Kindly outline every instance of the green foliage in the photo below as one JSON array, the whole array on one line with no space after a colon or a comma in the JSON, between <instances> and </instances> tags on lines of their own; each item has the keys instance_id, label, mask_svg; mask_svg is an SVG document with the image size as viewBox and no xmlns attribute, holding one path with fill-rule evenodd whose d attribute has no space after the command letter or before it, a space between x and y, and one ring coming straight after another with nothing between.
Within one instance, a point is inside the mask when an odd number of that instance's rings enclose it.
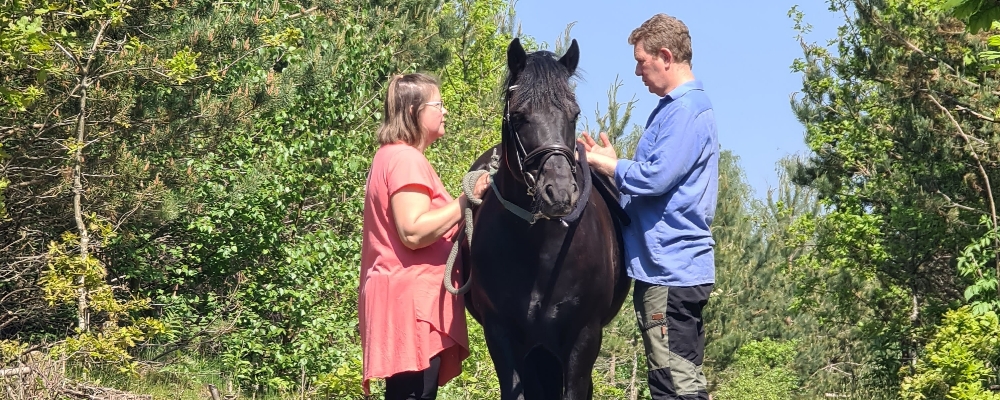
<instances>
[{"instance_id":1,"label":"green foliage","mask_svg":"<svg viewBox=\"0 0 1000 400\"><path fill-rule=\"evenodd\" d=\"M991 29L994 23L1000 20L1000 5L990 1L974 0L948 0L943 2L939 5L942 9L950 11L956 17L964 21L970 32L974 33Z\"/></svg>"},{"instance_id":2,"label":"green foliage","mask_svg":"<svg viewBox=\"0 0 1000 400\"><path fill-rule=\"evenodd\" d=\"M965 271L973 269L962 251L986 236L988 229L978 221L986 214L992 224L996 219L996 183L1000 176L1000 139L990 116L1000 105L999 98L988 93L998 82L991 66L974 56L987 46L984 36L965 33L960 22L941 13L942 1L832 1L830 9L842 12L846 18L833 49L803 42L804 58L793 63L793 69L803 75L803 93L793 101L793 109L806 128L806 141L814 154L795 171L796 182L817 189L825 212L795 225L795 236L814 250L794 262L795 273L802 277L795 306L812 311L825 323L851 327L845 339L849 349L842 358L857 367L849 382L854 393L879 391L891 398L911 368L903 368L916 357L942 313L965 300L962 288L973 284L983 296L990 296L988 271L996 268L994 259L975 269L987 275L959 274L959 263ZM995 252L997 241L973 251ZM977 252L975 260L985 261Z\"/></svg>"},{"instance_id":3,"label":"green foliage","mask_svg":"<svg viewBox=\"0 0 1000 400\"><path fill-rule=\"evenodd\" d=\"M0 24L3 28L0 32L0 69L9 70L17 70L24 69L33 57L39 56L52 49L52 44L49 38L49 33L44 30L42 16L50 10L46 8L36 9L31 14L27 14L28 10L23 3L5 4L0 9ZM23 111L44 94L37 84L43 83L46 75L52 68L40 68L36 77L39 82L32 82L22 86L15 86L9 77L5 77L0 88L0 111Z\"/></svg>"},{"instance_id":4,"label":"green foliage","mask_svg":"<svg viewBox=\"0 0 1000 400\"><path fill-rule=\"evenodd\" d=\"M958 271L963 276L973 278L973 283L965 289L965 299L970 302L973 312L981 314L991 311L996 312L1000 311L1000 292L998 292L998 270L991 268L987 268L988 264L1000 257L1000 248L994 246L1000 238L997 228L992 226L991 221L985 216L981 218L981 223L986 229L986 233L965 247L957 258Z\"/></svg>"},{"instance_id":5,"label":"green foliage","mask_svg":"<svg viewBox=\"0 0 1000 400\"><path fill-rule=\"evenodd\" d=\"M593 397L597 399L623 399L628 397L625 391L621 388L615 386L609 385L602 380L600 376L595 376L592 378L594 381Z\"/></svg>"},{"instance_id":6,"label":"green foliage","mask_svg":"<svg viewBox=\"0 0 1000 400\"><path fill-rule=\"evenodd\" d=\"M802 380L795 385L796 392L806 396L822 396L828 393L841 394L854 373L853 363L844 359L845 350L850 351L857 345L851 339L857 327L829 319L839 305L830 298L811 298L807 305L797 295L804 285L838 282L848 277L829 278L819 270L799 268L798 263L814 251L815 222L822 213L815 190L792 183L799 159L788 157L777 164L779 184L770 190L765 199L754 199L737 158L725 150L720 156L719 201L713 226L713 235L716 241L716 282L712 297L706 310L706 367L719 372L708 375L711 387L720 388L729 384L737 355L744 345L768 338L785 342L796 342L798 346L787 368Z\"/></svg>"},{"instance_id":7,"label":"green foliage","mask_svg":"<svg viewBox=\"0 0 1000 400\"><path fill-rule=\"evenodd\" d=\"M467 316L470 345L470 356L463 363L463 373L439 390L439 397L447 399L458 399L471 400L489 398L499 398L500 392L499 383L489 351L486 345L483 329L471 316Z\"/></svg>"},{"instance_id":8,"label":"green foliage","mask_svg":"<svg viewBox=\"0 0 1000 400\"><path fill-rule=\"evenodd\" d=\"M623 83L617 77L608 90L608 102L606 111L602 114L600 110L595 110L596 129L592 129L588 122L584 122L584 130L598 141L600 132L606 133L620 158L631 158L634 154L635 149L643 132L643 127L634 123L630 132L626 133L625 130L631 119L631 114L637 101L634 96L624 104L617 101L617 93Z\"/></svg>"},{"instance_id":9,"label":"green foliage","mask_svg":"<svg viewBox=\"0 0 1000 400\"><path fill-rule=\"evenodd\" d=\"M188 48L184 48L179 51L172 57L163 63L169 77L175 80L177 84L183 84L193 79L198 71L197 59L201 54L193 52Z\"/></svg>"},{"instance_id":10,"label":"green foliage","mask_svg":"<svg viewBox=\"0 0 1000 400\"><path fill-rule=\"evenodd\" d=\"M735 356L736 362L722 373L724 382L715 393L715 397L721 400L734 399L749 399L772 400L791 399L798 385L799 378L790 367L792 361L796 354L796 341L783 342L764 339L762 340L749 342L740 347Z\"/></svg>"},{"instance_id":11,"label":"green foliage","mask_svg":"<svg viewBox=\"0 0 1000 400\"><path fill-rule=\"evenodd\" d=\"M245 191L234 193L212 188L204 193L225 200L207 208L208 213L194 221L203 221L206 241L227 240L211 249L233 249L228 253L216 254L200 263L210 262L226 274L233 273L230 260L256 259L262 262L244 266L239 273L244 281L234 296L241 312L235 322L237 330L226 337L223 360L243 386L287 390L302 384L302 373L309 381L326 375L331 390L345 390L333 382L355 379L336 372L360 357L357 335L357 287L363 191L365 167L374 151L373 136L382 81L398 66L390 48L401 45L405 36L391 25L406 9L344 13L335 25L317 20L302 26L305 46L332 51L301 54L299 60L289 60L278 82L285 85L300 82L292 87L287 108L262 115L255 127L265 147L263 151L254 149L256 142L239 140L232 144L241 153L264 158L257 163L252 181L243 180ZM204 167L211 171L228 161L219 157ZM364 27L379 27L362 36L355 33ZM259 233L248 236L243 227L252 225Z\"/></svg>"},{"instance_id":12,"label":"green foliage","mask_svg":"<svg viewBox=\"0 0 1000 400\"><path fill-rule=\"evenodd\" d=\"M117 298L114 287L106 282L106 269L94 256L74 254L69 250L79 245L79 237L67 232L63 236L61 242L49 243L48 267L41 275L40 284L47 300L52 306L65 304L72 305L82 296L86 296L88 312L103 314L105 321L102 326L76 332L48 350L52 358L77 362L83 369L88 370L97 365L111 366L124 373L137 374L137 364L128 352L139 343L147 341L165 331L165 325L156 319L145 317L132 318L132 315L149 308L149 299L137 298L126 300ZM95 223L91 225L93 231L101 232L100 225ZM110 227L104 226L104 235L110 235Z\"/></svg>"},{"instance_id":13,"label":"green foliage","mask_svg":"<svg viewBox=\"0 0 1000 400\"><path fill-rule=\"evenodd\" d=\"M116 368L119 373L138 374L138 364L128 352L139 343L152 339L156 335L164 332L165 326L160 322L151 318L141 318L133 320L129 326L110 326L95 333L87 332L68 338L63 342L52 347L49 351L50 356L56 359L63 359L78 363L85 370L89 370L97 366L110 366Z\"/></svg>"},{"instance_id":14,"label":"green foliage","mask_svg":"<svg viewBox=\"0 0 1000 400\"><path fill-rule=\"evenodd\" d=\"M252 69L248 78L273 96L268 108L255 110L253 125L229 130L200 152L178 154L189 161L179 163L180 181L167 196L178 211L167 213L169 224L156 230L135 225L152 236L135 235L118 243L118 256L129 260L134 278L156 299L175 326L187 327L174 339L183 342L202 332L211 332L216 319L232 319L232 329L221 338L221 360L237 382L247 389L288 391L307 385L338 398L360 396L360 345L357 333L357 289L363 193L367 167L376 148L374 133L381 116L382 86L393 73L453 68L464 73L442 74L445 100L449 107L449 137L436 144L428 154L447 183L455 183L479 151L490 144L494 130L486 117L499 118L496 100L487 94L496 89L502 72L502 52L507 40L495 24L504 2L471 2L434 9L432 4L416 2L363 9L350 2L329 2L316 14L279 23L263 41L279 45L272 71L257 75ZM277 21L301 9L289 7L267 18ZM493 369L484 352L480 356L484 371ZM462 54L467 64L462 67L460 58L446 58L451 52ZM469 29L436 20L468 22Z\"/></svg>"},{"instance_id":15,"label":"green foliage","mask_svg":"<svg viewBox=\"0 0 1000 400\"><path fill-rule=\"evenodd\" d=\"M361 372L363 367L360 358L348 360L344 362L331 372L319 376L316 382L316 390L326 398L345 399L362 399L363 397L358 393L358 389L362 384L362 379Z\"/></svg>"},{"instance_id":16,"label":"green foliage","mask_svg":"<svg viewBox=\"0 0 1000 400\"><path fill-rule=\"evenodd\" d=\"M0 364L5 365L15 360L17 360L28 347L28 344L19 342L14 340L6 340L0 340Z\"/></svg>"},{"instance_id":17,"label":"green foliage","mask_svg":"<svg viewBox=\"0 0 1000 400\"><path fill-rule=\"evenodd\" d=\"M360 345L357 333L357 288L364 182L376 144L374 133L381 118L382 87L392 74L419 71L438 73L448 111L448 134L427 152L447 187L455 188L471 161L499 140L501 84L505 71L504 51L514 33L512 5L505 1L347 1L143 2L129 1L85 3L6 2L0 10L0 136L5 154L0 173L0 233L5 247L0 259L0 306L14 314L0 314L0 338L19 337L19 342L0 342L6 363L30 344L57 343L49 353L83 365L84 377L170 397L196 397L182 386L205 384L186 375L211 374L213 384L231 383L245 393L303 394L321 398L360 398ZM648 396L642 351L630 301L604 335L604 346L594 375L597 398L639 398ZM462 375L440 390L443 398L497 398L499 385L479 326L470 320L471 353ZM641 132L623 140L633 103L610 102L607 114L596 116L625 156ZM92 331L66 335L76 321L80 290L88 294ZM740 332L713 346L717 367L727 365L721 353L752 338ZM720 240L737 264L740 241ZM135 384L135 373L177 391ZM74 202L73 177L81 177L79 213ZM192 353L215 360L210 368L190 359ZM86 219L86 236L75 222L77 214ZM609 101L617 97L618 82L609 90ZM522 37L528 48L539 47L530 37ZM793 255L774 250L774 258ZM759 275L749 270L740 280Z\"/></svg>"},{"instance_id":18,"label":"green foliage","mask_svg":"<svg viewBox=\"0 0 1000 400\"><path fill-rule=\"evenodd\" d=\"M996 384L1000 377L1000 323L995 312L977 313L967 306L945 313L942 323L938 327L916 363L915 372L903 380L901 394L904 399L913 400L936 399L972 400L993 400L1000 399L1000 393L989 390L990 383Z\"/></svg>"},{"instance_id":19,"label":"green foliage","mask_svg":"<svg viewBox=\"0 0 1000 400\"><path fill-rule=\"evenodd\" d=\"M501 86L506 74L506 48L512 38L509 16L512 12L508 3L500 0L478 1L464 0L443 5L441 25L453 19L459 21L456 27L459 34L446 44L453 57L441 70L442 96L448 110L447 123L448 134L433 145L427 156L447 187L460 188L461 179L475 159L487 149L500 141L502 98Z\"/></svg>"},{"instance_id":20,"label":"green foliage","mask_svg":"<svg viewBox=\"0 0 1000 400\"><path fill-rule=\"evenodd\" d=\"M14 168L3 170L3 180L12 183L3 194L18 206L10 214L18 219L0 224L3 238L17 238L1 255L5 268L0 289L26 288L0 300L18 313L0 316L4 336L20 334L62 340L66 356L107 354L124 362L132 360L102 344L121 350L152 335L139 335L133 328L155 327L141 316L156 313L171 330L160 339L176 341L163 345L180 347L212 334L218 344L248 336L247 347L274 339L278 350L260 345L262 357L233 361L238 365L275 361L265 379L246 373L240 376L251 383L274 380L274 387L287 387L291 376L298 377L304 354L317 353L317 362L332 365L329 352L352 350L329 344L331 330L349 337L351 330L339 322L352 320L349 312L334 313L322 302L340 302L344 296L323 297L333 291L351 293L343 272L334 281L309 279L327 273L319 259L337 251L356 255L357 249L339 244L338 230L295 236L299 229L324 225L323 218L310 218L300 225L288 222L314 207L313 196L294 204L301 190L285 190L285 184L307 187L301 176L276 168L270 155L288 147L307 152L306 160L316 160L314 149L287 142L282 126L266 122L304 82L291 80L313 73L308 70L282 81L274 72L281 63L301 62L309 54L296 47L304 35L297 25L328 27L346 37L348 30L306 12L293 3L267 2L263 4L183 2L168 3L102 2L82 11L69 4L56 4L71 21L40 12L50 48L2 65L6 87L20 90L43 77L51 90L18 113L3 115L0 130ZM48 255L32 253L74 226L70 192L66 151L79 154L76 176L85 175L81 209L109 228L91 229L103 241L87 241L84 232L74 236L86 250L82 256L70 255L70 243L64 241ZM58 336L75 315L66 305L77 291L85 291L98 329L67 338ZM277 306L288 306L295 320L271 325ZM149 300L128 300L124 287L152 298L155 309L142 308ZM303 165L311 174L328 172L314 162ZM320 326L313 334L298 332L307 322ZM233 338L219 336L233 331L218 320L237 323ZM44 298L37 293L48 293L55 307L37 304ZM360 155L364 142L343 149ZM276 291L267 272L279 273L274 280L283 285ZM300 127L313 126L311 116L297 121ZM6 14L31 8L4 9L3 18L19 18ZM254 324L269 334L252 336ZM300 349L291 358L283 355L289 347ZM355 264L341 261L340 269L350 271ZM362 76L365 81L381 80L384 75ZM29 68L48 72L36 75L24 72ZM382 61L393 53L379 48ZM285 161L299 168L297 156ZM82 99L86 98L87 112L81 115ZM327 50L334 58L350 56ZM323 209L326 217L341 211ZM373 88L359 95L373 97ZM261 319L252 313L266 310ZM296 295L308 298L296 304ZM300 207L289 213L288 204ZM48 260L33 263L13 260Z\"/></svg>"},{"instance_id":21,"label":"green foliage","mask_svg":"<svg viewBox=\"0 0 1000 400\"><path fill-rule=\"evenodd\" d=\"M595 398L600 399L636 399L649 398L649 388L646 382L647 370L646 361L640 331L636 324L636 317L630 293L618 315L604 329L600 354L595 366L594 374Z\"/></svg>"}]
</instances>

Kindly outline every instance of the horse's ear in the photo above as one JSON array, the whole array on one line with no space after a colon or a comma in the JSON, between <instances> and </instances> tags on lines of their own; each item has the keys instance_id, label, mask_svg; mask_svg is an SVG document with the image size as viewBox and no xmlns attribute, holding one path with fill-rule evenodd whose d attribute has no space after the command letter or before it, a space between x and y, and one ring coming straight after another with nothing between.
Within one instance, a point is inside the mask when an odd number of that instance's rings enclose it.
<instances>
[{"instance_id":1,"label":"horse's ear","mask_svg":"<svg viewBox=\"0 0 1000 400\"><path fill-rule=\"evenodd\" d=\"M558 61L565 66L568 70L571 76L574 73L578 65L580 53L577 41L573 39L569 48L563 56Z\"/></svg>"},{"instance_id":2,"label":"horse's ear","mask_svg":"<svg viewBox=\"0 0 1000 400\"><path fill-rule=\"evenodd\" d=\"M517 74L522 71L525 66L527 57L526 51L525 51L520 42L519 38L514 38L508 47L507 52L508 71L512 76Z\"/></svg>"}]
</instances>

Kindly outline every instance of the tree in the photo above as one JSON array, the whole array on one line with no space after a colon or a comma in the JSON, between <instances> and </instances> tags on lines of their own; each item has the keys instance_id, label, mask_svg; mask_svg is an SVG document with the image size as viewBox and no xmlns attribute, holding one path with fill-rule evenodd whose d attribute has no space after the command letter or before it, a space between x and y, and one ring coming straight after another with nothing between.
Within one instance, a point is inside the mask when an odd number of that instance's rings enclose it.
<instances>
[{"instance_id":1,"label":"tree","mask_svg":"<svg viewBox=\"0 0 1000 400\"><path fill-rule=\"evenodd\" d=\"M927 332L933 328L944 311L965 299L962 289L979 276L991 281L998 268L995 241L988 258L979 257L970 277L956 274L962 249L988 235L996 224L980 224L981 218L996 220L996 184L1000 174L1000 141L993 117L987 116L1000 102L994 91L998 83L988 64L973 56L986 47L985 36L967 34L960 22L939 12L940 1L830 1L831 8L844 13L847 19L836 42L838 54L832 54L823 47L803 43L804 57L792 66L803 75L803 94L793 101L793 109L806 127L806 141L814 153L797 173L796 181L817 189L826 213L796 225L811 251L795 265L804 279L798 300L806 307L827 302L836 305L819 317L858 329L854 333L862 345L845 357L860 366L860 388L878 389L890 397L899 386L899 377L913 373ZM996 296L996 285L981 289L977 296Z\"/></svg>"},{"instance_id":2,"label":"tree","mask_svg":"<svg viewBox=\"0 0 1000 400\"><path fill-rule=\"evenodd\" d=\"M968 245L958 259L959 269L963 276L977 278L965 291L966 298L973 301L973 310L980 314L989 310L1000 311L1000 291L996 282L1000 274L1000 234L997 228L997 216L995 210L988 219L984 217L982 223L987 229L987 233L979 239ZM963 0L952 0L939 7L965 22L967 31L973 34L995 28L1000 21L1000 4L993 2L978 2ZM983 70L991 72L995 75L1000 66L1000 51L990 49L1000 48L1000 35L993 35L987 38L988 50L982 50L975 54L978 61L983 64ZM985 275L981 272L990 258L995 258L998 270L994 273L988 270Z\"/></svg>"},{"instance_id":3,"label":"tree","mask_svg":"<svg viewBox=\"0 0 1000 400\"><path fill-rule=\"evenodd\" d=\"M797 260L808 255L810 249L798 232L799 225L820 215L820 209L815 190L792 183L798 158L789 156L778 163L779 185L769 190L766 199L754 199L736 157L724 150L720 159L719 204L713 224L713 236L716 241L716 282L712 297L706 310L706 367L711 369L710 384L719 390L726 389L731 396L737 385L740 389L736 392L763 389L765 385L754 388L754 373L741 366L737 356L745 346L759 341L776 340L792 345L794 355L784 367L796 377L793 388L798 392L822 396L840 391L846 377L839 373L851 362L842 358L844 349L854 348L855 344L842 326L825 321L819 316L831 311L833 303L822 301L804 308L796 299L799 281L814 279L795 268ZM742 383L729 382L735 379Z\"/></svg>"},{"instance_id":4,"label":"tree","mask_svg":"<svg viewBox=\"0 0 1000 400\"><path fill-rule=\"evenodd\" d=\"M223 13L240 16L239 24L229 20L207 25L202 17L212 8L205 4L125 1L81 4L43 1L5 4L0 13L0 22L7 26L0 37L0 62L5 82L0 98L0 141L12 151L5 155L0 181L7 183L6 212L0 222L0 236L4 245L0 258L0 305L5 311L0 319L0 339L22 340L86 370L105 363L135 374L137 366L132 347L166 333L167 327L152 312L148 295L134 279L137 272L115 255L123 241L148 239L156 235L140 229L170 213L170 187L191 178L191 171L176 167L179 157L198 158L217 142L208 133L222 126L247 126L247 113L266 101L270 88L262 81L253 82L271 67L268 57L294 46L301 32L250 18L251 9L223 5Z\"/></svg>"},{"instance_id":5,"label":"tree","mask_svg":"<svg viewBox=\"0 0 1000 400\"><path fill-rule=\"evenodd\" d=\"M620 103L617 99L617 93L623 83L617 77L608 90L608 102L607 109L603 114L598 110L594 110L596 129L592 129L589 123L584 123L584 131L597 138L600 132L605 132L621 158L631 158L633 154L643 131L642 126L633 123L631 132L626 134L625 130L631 120L631 114L637 101L634 95L628 102Z\"/></svg>"}]
</instances>

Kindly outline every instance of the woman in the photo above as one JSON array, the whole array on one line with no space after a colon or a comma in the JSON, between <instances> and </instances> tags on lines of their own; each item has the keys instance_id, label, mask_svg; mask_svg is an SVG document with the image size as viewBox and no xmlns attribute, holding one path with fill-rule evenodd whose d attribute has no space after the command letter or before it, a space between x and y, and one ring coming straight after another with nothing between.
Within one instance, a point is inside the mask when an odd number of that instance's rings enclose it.
<instances>
[{"instance_id":1,"label":"woman","mask_svg":"<svg viewBox=\"0 0 1000 400\"><path fill-rule=\"evenodd\" d=\"M359 316L364 359L363 388L367 396L371 378L386 378L386 400L407 399L434 399L439 386L460 374L462 361L469 355L463 297L448 295L442 284L445 265L467 201L464 194L453 200L443 186L440 178L424 156L424 151L445 133L445 110L436 79L423 73L394 76L389 82L382 124L378 131L378 139L381 145L374 158L367 182L364 214L362 260L359 290ZM489 185L484 175L477 183L474 195L480 197Z\"/></svg>"}]
</instances>

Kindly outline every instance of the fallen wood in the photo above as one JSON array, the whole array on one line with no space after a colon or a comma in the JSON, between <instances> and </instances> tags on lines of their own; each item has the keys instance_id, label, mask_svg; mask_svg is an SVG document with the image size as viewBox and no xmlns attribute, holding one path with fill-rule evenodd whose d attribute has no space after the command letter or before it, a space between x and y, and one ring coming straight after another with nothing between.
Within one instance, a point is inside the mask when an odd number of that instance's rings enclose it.
<instances>
[{"instance_id":1,"label":"fallen wood","mask_svg":"<svg viewBox=\"0 0 1000 400\"><path fill-rule=\"evenodd\" d=\"M0 370L0 377L3 377L28 374L32 370L28 367L20 367L18 368L14 368L4 369Z\"/></svg>"},{"instance_id":2,"label":"fallen wood","mask_svg":"<svg viewBox=\"0 0 1000 400\"><path fill-rule=\"evenodd\" d=\"M208 384L208 387L212 400L221 400L219 392L215 385L211 384Z\"/></svg>"}]
</instances>

